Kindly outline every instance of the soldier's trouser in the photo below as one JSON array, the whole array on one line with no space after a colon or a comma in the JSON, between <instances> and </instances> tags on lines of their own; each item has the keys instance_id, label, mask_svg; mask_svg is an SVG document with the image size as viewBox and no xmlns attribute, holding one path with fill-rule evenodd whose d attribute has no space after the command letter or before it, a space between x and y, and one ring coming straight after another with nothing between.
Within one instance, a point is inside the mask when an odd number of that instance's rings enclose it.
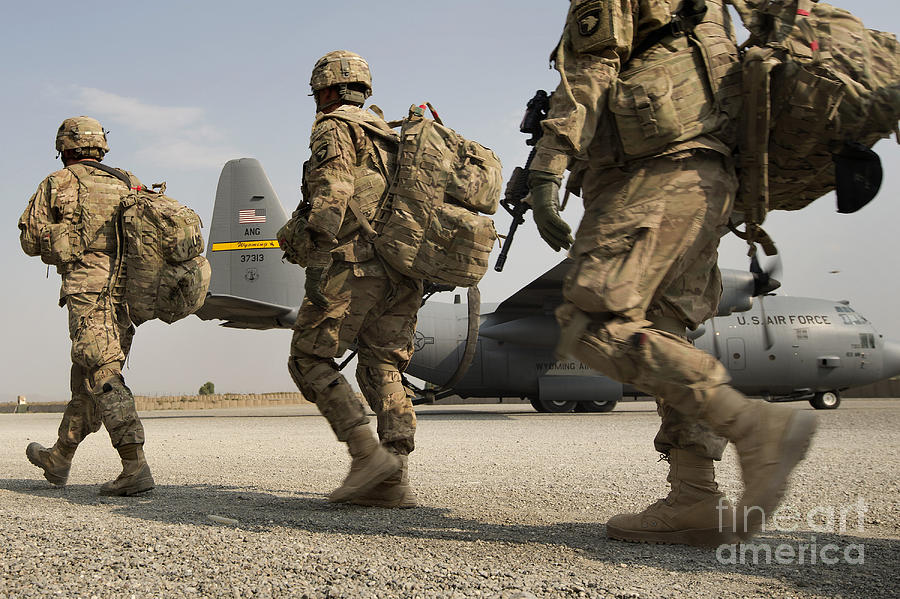
<instances>
[{"instance_id":1,"label":"soldier's trouser","mask_svg":"<svg viewBox=\"0 0 900 599\"><path fill-rule=\"evenodd\" d=\"M719 460L727 442L698 419L713 389L731 380L726 370L715 358L691 345L684 337L685 328L694 328L715 313L721 293L721 279L717 265L717 249L722 227L727 223L737 185L732 165L721 155L703 149L643 160L628 167L588 171L583 183L585 210L571 253L575 262L563 285L564 303L556 310L561 329L559 353L577 358L594 369L656 397L662 421L655 448L666 454L672 448L688 449L701 456Z\"/></svg>"},{"instance_id":2,"label":"soldier's trouser","mask_svg":"<svg viewBox=\"0 0 900 599\"><path fill-rule=\"evenodd\" d=\"M324 292L329 301L328 307L323 309L304 299L295 325L288 365L293 379L307 399L314 402L329 422L338 440L345 441L350 430L367 422L364 409L351 387L338 370L334 359L355 342L359 350L357 378L364 396L377 417L379 438L383 444L405 454L414 450L415 414L400 379L412 355L416 318L422 295L422 282L405 279L395 284L386 276L368 276L363 269L345 262L335 262L329 270Z\"/></svg>"},{"instance_id":3,"label":"soldier's trouser","mask_svg":"<svg viewBox=\"0 0 900 599\"><path fill-rule=\"evenodd\" d=\"M113 447L144 442L144 431L136 410L133 398L125 386L122 392L104 392L104 384L122 378L121 370L130 349L135 329L129 320L125 306L94 293L67 295L66 300L69 316L69 330L72 347L71 389L72 397L65 410L59 430L59 438L68 445L77 446L88 434L98 431L102 423L107 428Z\"/></svg>"}]
</instances>

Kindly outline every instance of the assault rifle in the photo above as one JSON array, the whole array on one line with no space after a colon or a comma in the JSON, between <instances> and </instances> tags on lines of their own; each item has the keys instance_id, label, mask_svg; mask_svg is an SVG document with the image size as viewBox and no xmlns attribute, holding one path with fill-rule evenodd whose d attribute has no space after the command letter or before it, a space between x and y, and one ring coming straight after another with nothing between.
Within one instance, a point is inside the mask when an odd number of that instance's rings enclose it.
<instances>
[{"instance_id":1,"label":"assault rifle","mask_svg":"<svg viewBox=\"0 0 900 599\"><path fill-rule=\"evenodd\" d=\"M499 203L512 217L512 221L494 268L496 272L502 272L515 234L520 224L524 223L524 214L531 207L522 200L529 194L528 181L528 170L536 152L536 145L543 133L541 122L548 116L550 97L545 90L538 90L532 99L528 101L525 114L520 125L520 132L532 135L526 142L532 149L523 167L516 167L506 187L504 197Z\"/></svg>"}]
</instances>

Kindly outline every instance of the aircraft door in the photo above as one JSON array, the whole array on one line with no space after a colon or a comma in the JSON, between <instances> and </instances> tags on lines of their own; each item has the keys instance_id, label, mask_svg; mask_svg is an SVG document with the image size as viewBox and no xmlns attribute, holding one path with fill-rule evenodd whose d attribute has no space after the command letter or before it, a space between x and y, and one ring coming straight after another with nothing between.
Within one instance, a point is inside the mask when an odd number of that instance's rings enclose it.
<instances>
[{"instance_id":1,"label":"aircraft door","mask_svg":"<svg viewBox=\"0 0 900 599\"><path fill-rule=\"evenodd\" d=\"M727 366L730 371L743 370L746 368L746 354L745 343L742 338L728 338L726 343L727 349Z\"/></svg>"}]
</instances>

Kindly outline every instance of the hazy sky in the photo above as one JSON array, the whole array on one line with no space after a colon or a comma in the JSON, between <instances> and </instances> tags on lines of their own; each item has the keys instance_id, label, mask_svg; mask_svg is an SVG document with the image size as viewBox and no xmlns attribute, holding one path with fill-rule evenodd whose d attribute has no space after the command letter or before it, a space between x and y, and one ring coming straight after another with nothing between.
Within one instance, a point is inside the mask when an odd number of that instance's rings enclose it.
<instances>
[{"instance_id":1,"label":"hazy sky","mask_svg":"<svg viewBox=\"0 0 900 599\"><path fill-rule=\"evenodd\" d=\"M353 49L370 60L374 79L374 101L391 117L403 116L410 103L433 102L448 125L494 149L504 162L506 176L528 153L517 128L525 103L537 88L553 89L559 79L546 60L561 31L566 3L531 0L459 0L441 3L379 2L255 2L157 0L153 2L82 3L20 2L6 6L0 32L4 160L0 161L1 221L7 224L0 246L9 274L1 302L6 340L0 347L0 403L23 393L36 400L68 398L69 345L65 310L56 306L60 278L36 258L27 258L20 250L15 223L41 178L60 167L53 148L56 129L65 117L84 114L98 118L110 132L107 163L132 170L146 183L167 180L169 194L195 209L209 225L219 171L230 158L259 158L288 212L299 202L299 166L308 154L308 135L315 109L307 85L314 60L332 49ZM767 224L781 251L784 267L782 294L850 300L887 338L900 339L897 300L900 290L896 269L900 149L892 139L878 144L887 173L880 197L857 215L836 215L833 198L824 198L803 212L772 214ZM139 327L125 378L136 394L194 393L205 380L214 380L218 391L249 392L294 389L286 370L289 331L232 331L191 317L172 326L153 321ZM485 301L501 300L563 258L544 245L530 220L520 231L504 273L489 272L481 286ZM900 7L896 2L839 0L833 3L853 9L870 27L900 32ZM745 269L744 243L730 237L723 240L720 266ZM564 215L575 226L581 213L575 197ZM497 217L498 230L505 231L509 220L505 212Z\"/></svg>"}]
</instances>

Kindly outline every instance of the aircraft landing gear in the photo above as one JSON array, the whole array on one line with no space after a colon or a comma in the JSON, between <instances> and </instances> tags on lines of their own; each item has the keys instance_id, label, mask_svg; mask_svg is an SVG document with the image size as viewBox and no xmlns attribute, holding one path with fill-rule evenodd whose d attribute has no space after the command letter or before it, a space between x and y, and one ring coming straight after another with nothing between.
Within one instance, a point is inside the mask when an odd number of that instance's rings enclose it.
<instances>
[{"instance_id":1,"label":"aircraft landing gear","mask_svg":"<svg viewBox=\"0 0 900 599\"><path fill-rule=\"evenodd\" d=\"M568 413L574 411L575 408L578 402L572 401L547 401L534 398L530 398L530 402L536 411L543 413Z\"/></svg>"},{"instance_id":2,"label":"aircraft landing gear","mask_svg":"<svg viewBox=\"0 0 900 599\"><path fill-rule=\"evenodd\" d=\"M578 402L575 408L575 412L591 412L604 413L612 411L619 402L610 400L608 401L600 401Z\"/></svg>"},{"instance_id":3,"label":"aircraft landing gear","mask_svg":"<svg viewBox=\"0 0 900 599\"><path fill-rule=\"evenodd\" d=\"M528 399L530 403L535 410L540 413L546 413L548 410L545 409L542 402L536 398L532 397Z\"/></svg>"},{"instance_id":4,"label":"aircraft landing gear","mask_svg":"<svg viewBox=\"0 0 900 599\"><path fill-rule=\"evenodd\" d=\"M815 409L824 410L830 410L837 409L841 402L840 395L838 391L817 392L813 398L809 400L810 405Z\"/></svg>"}]
</instances>

